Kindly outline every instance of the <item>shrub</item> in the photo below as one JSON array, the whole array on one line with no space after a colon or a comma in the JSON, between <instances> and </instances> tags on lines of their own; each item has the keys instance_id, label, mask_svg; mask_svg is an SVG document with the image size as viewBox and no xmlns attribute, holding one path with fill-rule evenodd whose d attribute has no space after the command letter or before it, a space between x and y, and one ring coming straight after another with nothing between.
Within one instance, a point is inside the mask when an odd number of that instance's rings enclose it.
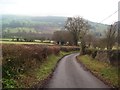
<instances>
[{"instance_id":1,"label":"shrub","mask_svg":"<svg viewBox=\"0 0 120 90\"><path fill-rule=\"evenodd\" d=\"M60 51L60 48L58 47L43 46L41 45L15 45L9 44L11 45L5 44L2 47L2 54L3 58L2 62L3 66L3 72L2 72L4 80L3 85L4 86L8 87L7 86L7 83L5 86L5 83L9 81L7 80L13 78L13 79L17 79L18 74L22 74L26 72L31 69L33 69L38 66L40 66L40 63L41 65L43 61L46 60L47 56L48 56L52 54L58 55Z\"/></svg>"}]
</instances>

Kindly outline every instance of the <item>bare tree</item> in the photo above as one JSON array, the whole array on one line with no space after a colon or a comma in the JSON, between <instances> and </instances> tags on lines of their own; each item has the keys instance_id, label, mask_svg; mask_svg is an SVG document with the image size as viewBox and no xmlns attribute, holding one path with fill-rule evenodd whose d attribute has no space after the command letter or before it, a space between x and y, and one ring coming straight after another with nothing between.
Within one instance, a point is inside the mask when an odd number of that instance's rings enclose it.
<instances>
[{"instance_id":1,"label":"bare tree","mask_svg":"<svg viewBox=\"0 0 120 90\"><path fill-rule=\"evenodd\" d=\"M58 31L54 32L53 36L53 40L55 40L59 45L59 43L63 44L67 44L65 43L69 42L69 45L72 45L73 41L72 43L72 36L70 32L66 31Z\"/></svg>"},{"instance_id":2,"label":"bare tree","mask_svg":"<svg viewBox=\"0 0 120 90\"><path fill-rule=\"evenodd\" d=\"M89 25L87 21L80 17L71 17L73 18L69 17L66 22L65 28L73 35L74 46L75 44L77 47L79 39L81 42L81 50L82 52L80 53L84 53L85 49L85 42L84 37L89 28L90 25Z\"/></svg>"},{"instance_id":3,"label":"bare tree","mask_svg":"<svg viewBox=\"0 0 120 90\"><path fill-rule=\"evenodd\" d=\"M116 38L116 32L117 32L116 28L116 24L112 24L114 25L110 25L109 29L106 31L105 36L106 34L105 40L106 38L106 42L107 50L111 50L114 44L115 44Z\"/></svg>"},{"instance_id":4,"label":"bare tree","mask_svg":"<svg viewBox=\"0 0 120 90\"><path fill-rule=\"evenodd\" d=\"M106 46L106 38L98 38L97 48L98 46L99 48L104 50Z\"/></svg>"},{"instance_id":5,"label":"bare tree","mask_svg":"<svg viewBox=\"0 0 120 90\"><path fill-rule=\"evenodd\" d=\"M116 24L115 22L112 26L111 24L105 34L107 36L105 38L107 50L109 51L107 51L107 55L109 59L110 60L111 60L112 52L111 53L112 48L114 45L116 41L116 39L117 33L116 35L117 31L116 29L118 28L116 28Z\"/></svg>"},{"instance_id":6,"label":"bare tree","mask_svg":"<svg viewBox=\"0 0 120 90\"><path fill-rule=\"evenodd\" d=\"M95 48L97 46L95 45L97 40L95 39L97 39L94 34L90 33L87 33L85 36L85 41L87 45L88 48L92 47L91 46Z\"/></svg>"}]
</instances>

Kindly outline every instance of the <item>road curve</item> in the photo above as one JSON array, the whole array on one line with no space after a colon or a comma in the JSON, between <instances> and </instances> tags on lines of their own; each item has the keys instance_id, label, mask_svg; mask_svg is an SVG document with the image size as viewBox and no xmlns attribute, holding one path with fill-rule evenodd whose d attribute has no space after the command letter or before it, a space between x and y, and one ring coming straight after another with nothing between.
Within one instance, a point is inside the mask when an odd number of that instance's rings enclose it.
<instances>
[{"instance_id":1,"label":"road curve","mask_svg":"<svg viewBox=\"0 0 120 90\"><path fill-rule=\"evenodd\" d=\"M77 62L75 57L79 54L77 53L74 54L72 54L68 55L61 59L61 60L58 65L58 66L53 74L53 76L46 86L44 87L47 88L110 88L101 81L94 76L88 71L87 71Z\"/></svg>"}]
</instances>

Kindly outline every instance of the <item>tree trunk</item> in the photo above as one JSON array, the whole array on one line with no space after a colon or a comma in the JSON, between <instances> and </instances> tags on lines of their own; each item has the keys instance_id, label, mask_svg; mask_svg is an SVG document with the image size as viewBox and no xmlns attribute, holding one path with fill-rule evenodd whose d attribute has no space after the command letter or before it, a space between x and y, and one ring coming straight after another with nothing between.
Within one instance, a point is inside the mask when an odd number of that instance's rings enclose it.
<instances>
[{"instance_id":1,"label":"tree trunk","mask_svg":"<svg viewBox=\"0 0 120 90\"><path fill-rule=\"evenodd\" d=\"M75 40L74 43L75 46L78 46L78 40Z\"/></svg>"},{"instance_id":2,"label":"tree trunk","mask_svg":"<svg viewBox=\"0 0 120 90\"><path fill-rule=\"evenodd\" d=\"M76 35L72 36L75 38L73 38L74 42L74 45L77 46L78 46L78 39Z\"/></svg>"},{"instance_id":3,"label":"tree trunk","mask_svg":"<svg viewBox=\"0 0 120 90\"><path fill-rule=\"evenodd\" d=\"M82 38L81 42L81 46L80 55L84 55L85 53L86 45L85 47L85 42Z\"/></svg>"}]
</instances>

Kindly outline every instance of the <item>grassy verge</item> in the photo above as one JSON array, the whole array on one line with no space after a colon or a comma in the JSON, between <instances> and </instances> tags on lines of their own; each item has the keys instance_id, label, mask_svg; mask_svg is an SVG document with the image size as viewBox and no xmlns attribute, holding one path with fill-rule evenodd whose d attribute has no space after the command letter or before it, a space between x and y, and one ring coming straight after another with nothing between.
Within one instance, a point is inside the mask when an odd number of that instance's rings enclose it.
<instances>
[{"instance_id":1,"label":"grassy verge","mask_svg":"<svg viewBox=\"0 0 120 90\"><path fill-rule=\"evenodd\" d=\"M55 55L53 54L48 56L46 60L45 60L38 66L35 67L37 68L34 68L22 74L20 74L16 77L18 78L6 80L5 78L5 82L3 78L4 83L8 84L3 88L24 88L39 87L43 87L43 86L45 83L47 79L48 81L53 72L59 60L64 56L68 54L72 53L74 52L60 52L60 53L59 55Z\"/></svg>"},{"instance_id":2,"label":"grassy verge","mask_svg":"<svg viewBox=\"0 0 120 90\"><path fill-rule=\"evenodd\" d=\"M118 80L119 79L118 76L118 68L116 67L114 67L107 63L101 62L97 60L93 59L89 56L88 55L84 55L82 56L78 56L77 59L78 57L78 62L80 62L89 70L95 75L102 80L107 84L111 86L112 87L119 87Z\"/></svg>"}]
</instances>

